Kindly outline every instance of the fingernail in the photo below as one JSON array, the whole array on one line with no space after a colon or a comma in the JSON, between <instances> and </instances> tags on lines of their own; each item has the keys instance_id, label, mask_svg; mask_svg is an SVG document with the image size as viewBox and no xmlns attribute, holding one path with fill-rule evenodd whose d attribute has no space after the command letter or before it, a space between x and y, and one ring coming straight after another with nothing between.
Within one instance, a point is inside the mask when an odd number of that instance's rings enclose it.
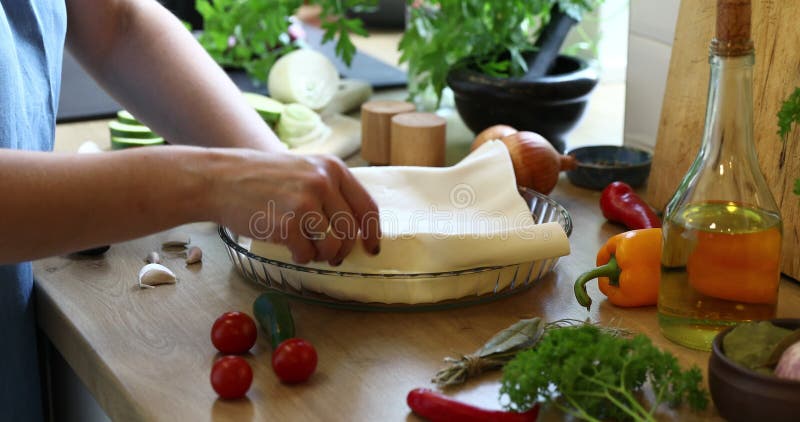
<instances>
[{"instance_id":1,"label":"fingernail","mask_svg":"<svg viewBox=\"0 0 800 422\"><path fill-rule=\"evenodd\" d=\"M330 265L334 267L337 267L341 265L343 261L342 259L338 259L336 260L331 262Z\"/></svg>"},{"instance_id":2,"label":"fingernail","mask_svg":"<svg viewBox=\"0 0 800 422\"><path fill-rule=\"evenodd\" d=\"M376 245L372 250L372 254L374 255L378 255L380 253L381 249L380 250L380 245Z\"/></svg>"}]
</instances>

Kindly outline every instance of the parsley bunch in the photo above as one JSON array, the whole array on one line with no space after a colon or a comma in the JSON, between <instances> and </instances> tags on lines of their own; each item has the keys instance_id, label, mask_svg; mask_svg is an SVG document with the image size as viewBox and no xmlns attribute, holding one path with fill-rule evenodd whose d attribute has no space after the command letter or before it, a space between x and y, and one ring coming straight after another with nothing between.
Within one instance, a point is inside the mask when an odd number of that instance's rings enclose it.
<instances>
[{"instance_id":1,"label":"parsley bunch","mask_svg":"<svg viewBox=\"0 0 800 422\"><path fill-rule=\"evenodd\" d=\"M640 335L630 339L610 335L591 325L557 329L547 333L537 348L522 352L504 367L500 393L507 396L510 401L507 407L516 411L528 409L539 401L552 405L577 418L589 421L614 420L654 421L654 412L661 402L677 407L686 401L694 410L704 409L708 403L707 392L701 387L702 375L697 366L683 372L674 356L655 347L646 336ZM636 397L647 383L653 389L655 400L649 409Z\"/></svg>"},{"instance_id":2,"label":"parsley bunch","mask_svg":"<svg viewBox=\"0 0 800 422\"><path fill-rule=\"evenodd\" d=\"M304 2L303 0L196 0L196 8L203 19L204 29L198 40L217 63L223 66L242 67L256 81L265 82L273 63L283 55L300 47L300 42L291 38L289 28L292 23L291 17ZM345 63L350 64L357 49L350 39L350 34L368 35L360 19L347 17L347 11L367 11L374 7L378 0L313 0L308 2L321 5L321 26L324 31L323 43L336 39L335 51Z\"/></svg>"}]
</instances>

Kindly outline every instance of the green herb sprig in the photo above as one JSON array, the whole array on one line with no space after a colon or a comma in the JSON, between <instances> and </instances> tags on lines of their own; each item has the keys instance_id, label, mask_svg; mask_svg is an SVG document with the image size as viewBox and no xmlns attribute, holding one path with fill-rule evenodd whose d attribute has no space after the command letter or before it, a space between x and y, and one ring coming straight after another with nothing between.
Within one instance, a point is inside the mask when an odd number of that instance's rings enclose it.
<instances>
[{"instance_id":1,"label":"green herb sprig","mask_svg":"<svg viewBox=\"0 0 800 422\"><path fill-rule=\"evenodd\" d=\"M244 68L250 77L256 81L265 82L272 66L278 58L302 46L302 42L291 38L289 28L292 23L291 17L304 2L303 0L196 0L196 8L203 19L204 30L199 36L198 40L217 63L223 66L238 67ZM357 49L351 39L351 34L368 35L360 19L347 17L347 11L365 11L375 6L378 0L313 0L308 3L320 5L322 10L320 17L324 31L323 43L336 39L335 51L346 64L350 64Z\"/></svg>"},{"instance_id":2,"label":"green herb sprig","mask_svg":"<svg viewBox=\"0 0 800 422\"><path fill-rule=\"evenodd\" d=\"M501 394L509 399L508 408L519 411L532 407L536 402L543 401L579 419L590 421L615 420L655 421L654 412L662 402L676 407L687 401L691 409L704 409L708 403L708 393L701 387L702 375L697 367L683 371L674 356L655 347L647 336L639 335L631 339L610 335L591 324L549 331L535 349L524 351L504 367ZM649 408L637 396L647 383L653 389L655 400Z\"/></svg>"},{"instance_id":3,"label":"green herb sprig","mask_svg":"<svg viewBox=\"0 0 800 422\"><path fill-rule=\"evenodd\" d=\"M572 319L564 319L548 322L539 317L535 317L528 319L522 319L497 333L478 350L470 354L461 355L457 358L447 357L444 360L448 365L437 372L431 380L440 387L448 387L462 384L469 379L479 375L484 372L501 368L521 351L534 348L546 332L566 327L572 327L591 323L591 322ZM617 336L629 336L630 332L621 328L597 326L602 331Z\"/></svg>"},{"instance_id":4,"label":"green herb sprig","mask_svg":"<svg viewBox=\"0 0 800 422\"><path fill-rule=\"evenodd\" d=\"M800 87L797 87L793 93L784 101L777 115L778 121L778 133L782 140L785 142L791 130L793 124L800 123ZM797 195L800 195L800 178L795 180L793 192Z\"/></svg>"}]
</instances>

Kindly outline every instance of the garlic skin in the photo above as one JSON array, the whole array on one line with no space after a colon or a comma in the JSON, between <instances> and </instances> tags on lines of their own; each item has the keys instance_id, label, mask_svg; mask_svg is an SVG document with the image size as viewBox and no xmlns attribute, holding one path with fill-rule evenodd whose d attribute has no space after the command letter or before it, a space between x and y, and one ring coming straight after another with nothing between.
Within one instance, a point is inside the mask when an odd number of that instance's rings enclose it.
<instances>
[{"instance_id":1,"label":"garlic skin","mask_svg":"<svg viewBox=\"0 0 800 422\"><path fill-rule=\"evenodd\" d=\"M185 261L188 266L193 264L200 263L202 259L203 254L201 249L197 246L193 246L188 250L186 259Z\"/></svg>"},{"instance_id":2,"label":"garlic skin","mask_svg":"<svg viewBox=\"0 0 800 422\"><path fill-rule=\"evenodd\" d=\"M153 251L149 253L145 259L145 262L152 264L159 264L162 262L158 253L154 251Z\"/></svg>"},{"instance_id":3,"label":"garlic skin","mask_svg":"<svg viewBox=\"0 0 800 422\"><path fill-rule=\"evenodd\" d=\"M138 276L138 284L140 288L152 288L157 285L166 284L175 284L177 280L176 275L168 268L160 264L150 263L142 267Z\"/></svg>"}]
</instances>

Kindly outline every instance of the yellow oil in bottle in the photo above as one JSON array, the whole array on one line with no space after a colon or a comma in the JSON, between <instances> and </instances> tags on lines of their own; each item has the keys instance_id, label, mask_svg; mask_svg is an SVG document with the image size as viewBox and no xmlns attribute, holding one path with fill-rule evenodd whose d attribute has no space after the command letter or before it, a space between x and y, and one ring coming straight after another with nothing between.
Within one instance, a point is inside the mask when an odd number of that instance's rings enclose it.
<instances>
[{"instance_id":1,"label":"yellow oil in bottle","mask_svg":"<svg viewBox=\"0 0 800 422\"><path fill-rule=\"evenodd\" d=\"M658 303L659 323L664 336L681 345L709 351L714 335L728 326L743 321L769 319L775 316L780 275L781 220L779 215L733 202L703 202L687 204L675 212L664 223L664 240L662 254L662 267Z\"/></svg>"}]
</instances>

